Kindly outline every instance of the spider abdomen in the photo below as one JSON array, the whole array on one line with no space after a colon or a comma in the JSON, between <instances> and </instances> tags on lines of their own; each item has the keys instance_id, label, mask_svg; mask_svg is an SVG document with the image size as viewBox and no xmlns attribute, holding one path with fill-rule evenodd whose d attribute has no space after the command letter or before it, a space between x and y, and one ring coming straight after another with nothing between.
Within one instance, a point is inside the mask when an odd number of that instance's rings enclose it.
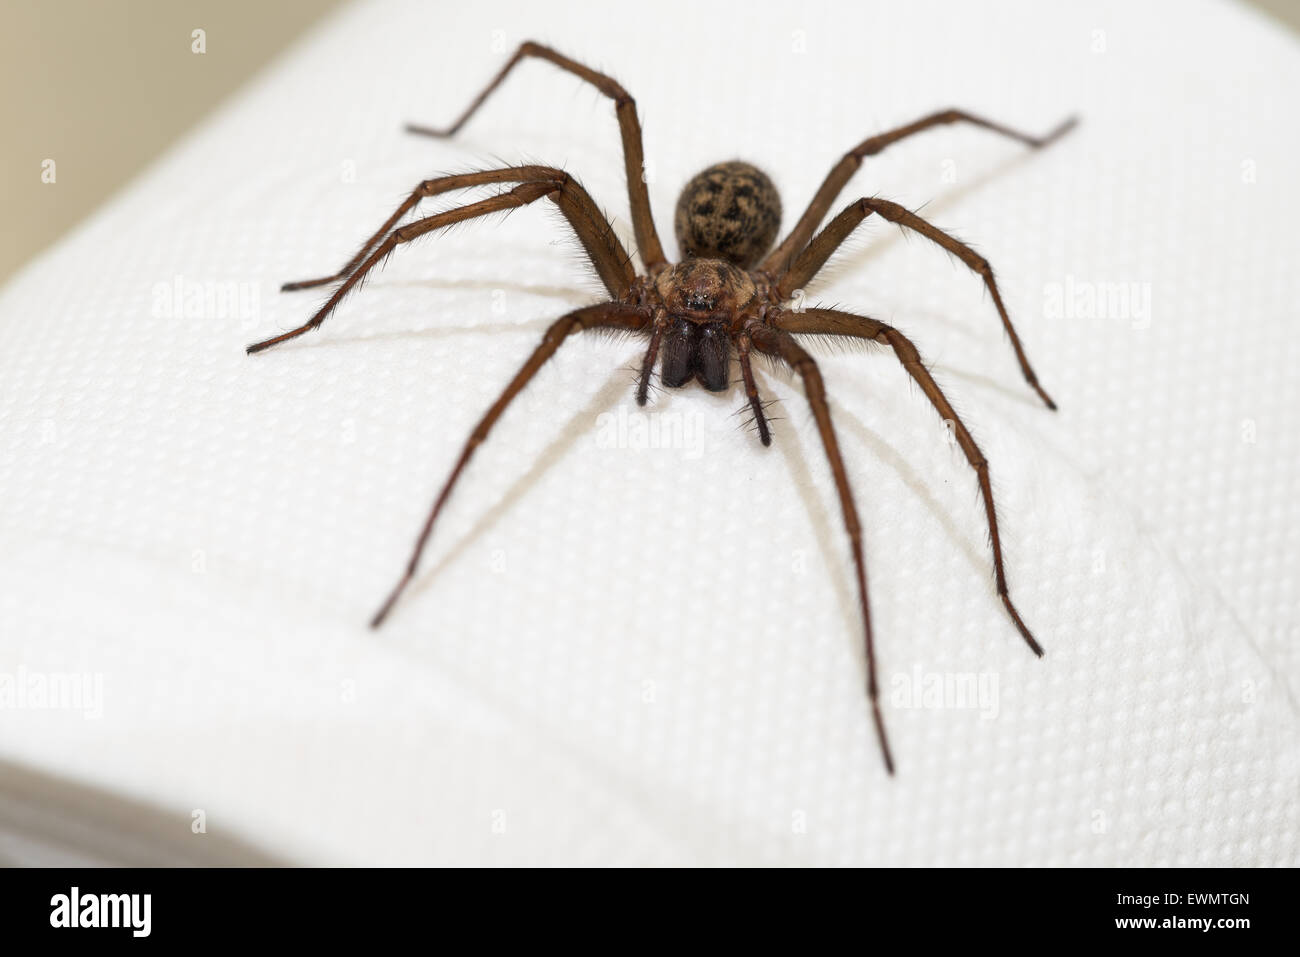
<instances>
[{"instance_id":1,"label":"spider abdomen","mask_svg":"<svg viewBox=\"0 0 1300 957\"><path fill-rule=\"evenodd\" d=\"M767 175L753 165L732 160L709 167L690 180L683 189L676 208L675 230L682 256L725 260L743 269L754 266L775 241L781 219L781 201L775 186Z\"/></svg>"}]
</instances>

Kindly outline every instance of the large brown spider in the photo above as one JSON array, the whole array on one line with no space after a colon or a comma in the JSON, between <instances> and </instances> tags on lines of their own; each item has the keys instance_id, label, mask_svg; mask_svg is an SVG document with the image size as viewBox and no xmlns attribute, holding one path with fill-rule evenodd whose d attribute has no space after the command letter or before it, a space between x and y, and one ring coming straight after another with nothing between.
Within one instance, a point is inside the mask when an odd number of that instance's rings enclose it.
<instances>
[{"instance_id":1,"label":"large brown spider","mask_svg":"<svg viewBox=\"0 0 1300 957\"><path fill-rule=\"evenodd\" d=\"M852 202L819 233L813 233L863 160L904 138L941 124L968 122L1038 148L1056 140L1074 125L1073 117L1039 139L958 110L946 110L862 141L835 165L790 233L772 252L782 214L779 196L769 177L748 163L726 162L706 169L686 184L676 207L675 229L683 261L669 264L657 235L645 180L640 126L634 100L616 81L537 43L526 41L454 124L445 130L408 126L408 131L441 137L456 134L518 62L529 56L546 60L588 82L614 101L621 132L634 233L646 273L638 276L624 247L586 190L568 174L552 167L525 165L444 176L422 182L341 270L323 278L284 284L285 291L341 282L321 308L302 326L248 347L253 354L319 327L347 293L403 243L455 223L550 198L570 223L611 300L573 311L551 324L539 345L473 431L424 524L403 575L370 624L378 628L412 578L436 520L472 454L513 399L571 334L586 329L618 329L649 336L649 345L641 365L636 398L644 406L657 357L663 386L680 387L695 379L708 391L726 390L733 346L761 442L768 446L772 440L751 367L751 353L759 352L791 367L801 377L832 471L853 553L864 630L869 696L885 766L892 775L893 765L880 709L860 525L817 365L792 334L816 334L872 340L889 345L945 421L952 422L956 439L977 474L990 533L997 592L1020 634L1036 655L1044 653L1010 601L987 463L962 421L929 374L912 343L899 331L877 320L832 308L787 309L793 294L811 280L852 231L871 213L915 231L954 254L984 279L1026 379L1049 409L1057 406L1039 385L1004 306L989 263L972 249L896 203L865 197ZM427 196L497 182L518 184L506 192L397 227L398 221Z\"/></svg>"}]
</instances>

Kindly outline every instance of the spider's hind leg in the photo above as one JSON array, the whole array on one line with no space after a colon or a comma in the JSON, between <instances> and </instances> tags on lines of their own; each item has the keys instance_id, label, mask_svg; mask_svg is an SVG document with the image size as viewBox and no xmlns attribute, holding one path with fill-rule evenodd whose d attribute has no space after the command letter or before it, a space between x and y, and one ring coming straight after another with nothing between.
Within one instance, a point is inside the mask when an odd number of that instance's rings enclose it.
<instances>
[{"instance_id":1,"label":"spider's hind leg","mask_svg":"<svg viewBox=\"0 0 1300 957\"><path fill-rule=\"evenodd\" d=\"M515 66L528 56L547 61L591 85L613 101L622 139L626 177L634 231L639 251L648 271L656 273L667 265L650 206L641 129L635 102L632 96L614 79L565 56L546 46L532 41L524 41L512 57L451 126L439 129L410 123L406 127L408 132L440 138L454 135L474 115L484 102L502 83Z\"/></svg>"},{"instance_id":2,"label":"spider's hind leg","mask_svg":"<svg viewBox=\"0 0 1300 957\"><path fill-rule=\"evenodd\" d=\"M1069 117L1044 136L1037 137L976 116L963 110L951 109L935 113L909 124L869 137L847 153L830 171L799 221L783 241L764 261L761 268L771 274L779 274L787 268L794 258L811 240L818 225L829 211L836 199L867 157L876 155L892 144L937 126L961 122L983 128L1018 141L1034 149L1044 148L1064 135L1076 125L1077 118Z\"/></svg>"}]
</instances>

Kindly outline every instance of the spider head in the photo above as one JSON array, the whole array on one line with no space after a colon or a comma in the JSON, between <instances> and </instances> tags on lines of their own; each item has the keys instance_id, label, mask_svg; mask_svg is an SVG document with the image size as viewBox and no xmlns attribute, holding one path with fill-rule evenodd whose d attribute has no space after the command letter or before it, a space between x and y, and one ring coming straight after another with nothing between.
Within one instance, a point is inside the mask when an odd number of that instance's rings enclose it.
<instances>
[{"instance_id":1,"label":"spider head","mask_svg":"<svg viewBox=\"0 0 1300 957\"><path fill-rule=\"evenodd\" d=\"M781 201L775 186L767 175L747 162L731 161L709 167L690 180L683 189L676 208L675 230L682 256L724 260L743 269L753 268L774 242L780 225Z\"/></svg>"},{"instance_id":2,"label":"spider head","mask_svg":"<svg viewBox=\"0 0 1300 957\"><path fill-rule=\"evenodd\" d=\"M756 288L752 279L744 270L724 260L695 258L685 260L662 271L656 281L656 289L665 307L670 314L698 322L709 320L731 321L756 296Z\"/></svg>"},{"instance_id":3,"label":"spider head","mask_svg":"<svg viewBox=\"0 0 1300 957\"><path fill-rule=\"evenodd\" d=\"M669 388L679 387L694 379L711 392L727 389L731 341L729 332L746 314L758 294L754 282L744 270L722 259L689 258L664 270L656 279L656 290L671 320L662 342L661 382Z\"/></svg>"}]
</instances>

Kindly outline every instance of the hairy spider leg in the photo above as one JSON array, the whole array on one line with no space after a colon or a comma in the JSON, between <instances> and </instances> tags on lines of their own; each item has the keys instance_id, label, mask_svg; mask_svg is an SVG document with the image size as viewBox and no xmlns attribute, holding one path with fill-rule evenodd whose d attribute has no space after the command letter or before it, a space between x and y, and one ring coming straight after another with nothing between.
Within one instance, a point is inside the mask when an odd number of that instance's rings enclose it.
<instances>
[{"instance_id":1,"label":"hairy spider leg","mask_svg":"<svg viewBox=\"0 0 1300 957\"><path fill-rule=\"evenodd\" d=\"M283 283L280 291L294 291L326 285L346 278L362 263L375 246L393 230L398 222L424 199L452 191L488 184L537 180L558 180L568 175L555 168L535 165L523 165L514 167L440 176L421 182L346 264L333 274L317 278Z\"/></svg>"},{"instance_id":2,"label":"hairy spider leg","mask_svg":"<svg viewBox=\"0 0 1300 957\"><path fill-rule=\"evenodd\" d=\"M314 315L304 325L248 347L248 353L255 353L296 337L320 326L352 288L362 281L369 271L382 263L398 246L437 229L492 213L528 205L544 197L552 199L573 228L598 274L613 298L620 298L627 294L636 278L626 251L588 193L568 173L543 167L515 167L463 175L457 178L460 186L527 180L508 192L412 222L391 232L346 278ZM552 177L536 180L534 173L544 168Z\"/></svg>"},{"instance_id":3,"label":"hairy spider leg","mask_svg":"<svg viewBox=\"0 0 1300 957\"><path fill-rule=\"evenodd\" d=\"M1031 634L1011 600L1005 574L998 526L987 461L968 430L924 365L914 344L898 330L874 319L833 309L814 308L799 312L781 312L773 318L774 325L789 333L856 337L889 345L908 374L915 380L943 420L952 423L955 437L978 479L990 535L997 592L1015 626L1034 654L1041 657L1044 651Z\"/></svg>"},{"instance_id":4,"label":"hairy spider leg","mask_svg":"<svg viewBox=\"0 0 1300 957\"><path fill-rule=\"evenodd\" d=\"M636 393L636 402L643 407L647 402L650 380L663 337L669 322L667 311L660 307L655 312L649 345L643 359L642 365L638 378L638 385Z\"/></svg>"},{"instance_id":5,"label":"hairy spider leg","mask_svg":"<svg viewBox=\"0 0 1300 957\"><path fill-rule=\"evenodd\" d=\"M420 183L375 233L366 241L358 252L336 273L319 278L285 283L280 291L292 291L324 285L346 278L353 273L380 241L393 230L397 222L423 199L451 191L487 184L541 180L572 184L585 198L583 213L590 226L587 230L579 230L579 237L587 247L585 235L604 231L612 234L612 228L581 187L569 174L552 167L528 165L440 176ZM630 258L619 243L616 248L621 252L624 266L620 271L629 276L636 277L630 266ZM597 264L597 270L605 281L605 272ZM613 290L606 280L606 286L613 295Z\"/></svg>"},{"instance_id":6,"label":"hairy spider leg","mask_svg":"<svg viewBox=\"0 0 1300 957\"><path fill-rule=\"evenodd\" d=\"M667 262L656 229L650 204L645 170L641 127L634 99L617 81L561 54L550 48L532 41L525 41L490 83L482 90L456 122L449 127L439 128L409 124L406 128L408 132L437 137L448 137L458 132L517 64L527 57L535 57L549 62L587 82L614 101L622 140L627 184L634 231L639 253L648 271L656 274Z\"/></svg>"},{"instance_id":7,"label":"hairy spider leg","mask_svg":"<svg viewBox=\"0 0 1300 957\"><path fill-rule=\"evenodd\" d=\"M844 522L850 541L857 578L864 632L869 697L880 747L887 771L892 775L894 767L880 707L873 637L867 587L861 528L849 481L832 422L823 382L816 362L788 332L774 326L753 322L747 328L756 350L783 360L800 375L829 462L840 501Z\"/></svg>"},{"instance_id":8,"label":"hairy spider leg","mask_svg":"<svg viewBox=\"0 0 1300 957\"><path fill-rule=\"evenodd\" d=\"M840 193L868 156L877 154L890 145L915 134L942 125L959 122L969 123L1019 141L1033 148L1045 147L1076 126L1077 118L1069 117L1044 137L1035 137L957 109L948 109L927 116L892 130L871 136L848 152L830 171L802 216L785 239L764 261L760 268L769 275L779 275L794 256L806 245Z\"/></svg>"},{"instance_id":9,"label":"hairy spider leg","mask_svg":"<svg viewBox=\"0 0 1300 957\"><path fill-rule=\"evenodd\" d=\"M1004 304L989 261L965 244L898 204L878 198L862 198L851 204L835 217L807 246L777 283L777 289L782 298L787 298L813 278L833 253L865 218L874 212L888 220L915 231L958 257L982 279L992 298L1026 380L1049 409L1056 410L1056 404L1040 385L1036 374L1032 368Z\"/></svg>"},{"instance_id":10,"label":"hairy spider leg","mask_svg":"<svg viewBox=\"0 0 1300 957\"><path fill-rule=\"evenodd\" d=\"M509 405L568 337L582 329L609 328L643 331L651 319L645 307L616 303L602 303L569 313L552 324L545 333L541 342L472 432L439 494L421 531L404 573L387 599L371 621L371 628L378 628L387 617L414 575L435 523L459 477L476 449L487 437L492 427Z\"/></svg>"},{"instance_id":11,"label":"hairy spider leg","mask_svg":"<svg viewBox=\"0 0 1300 957\"><path fill-rule=\"evenodd\" d=\"M752 341L749 334L743 331L736 336L738 358L747 400L753 415L761 443L765 446L771 446L771 434L763 406L759 396L751 365L751 356Z\"/></svg>"}]
</instances>

